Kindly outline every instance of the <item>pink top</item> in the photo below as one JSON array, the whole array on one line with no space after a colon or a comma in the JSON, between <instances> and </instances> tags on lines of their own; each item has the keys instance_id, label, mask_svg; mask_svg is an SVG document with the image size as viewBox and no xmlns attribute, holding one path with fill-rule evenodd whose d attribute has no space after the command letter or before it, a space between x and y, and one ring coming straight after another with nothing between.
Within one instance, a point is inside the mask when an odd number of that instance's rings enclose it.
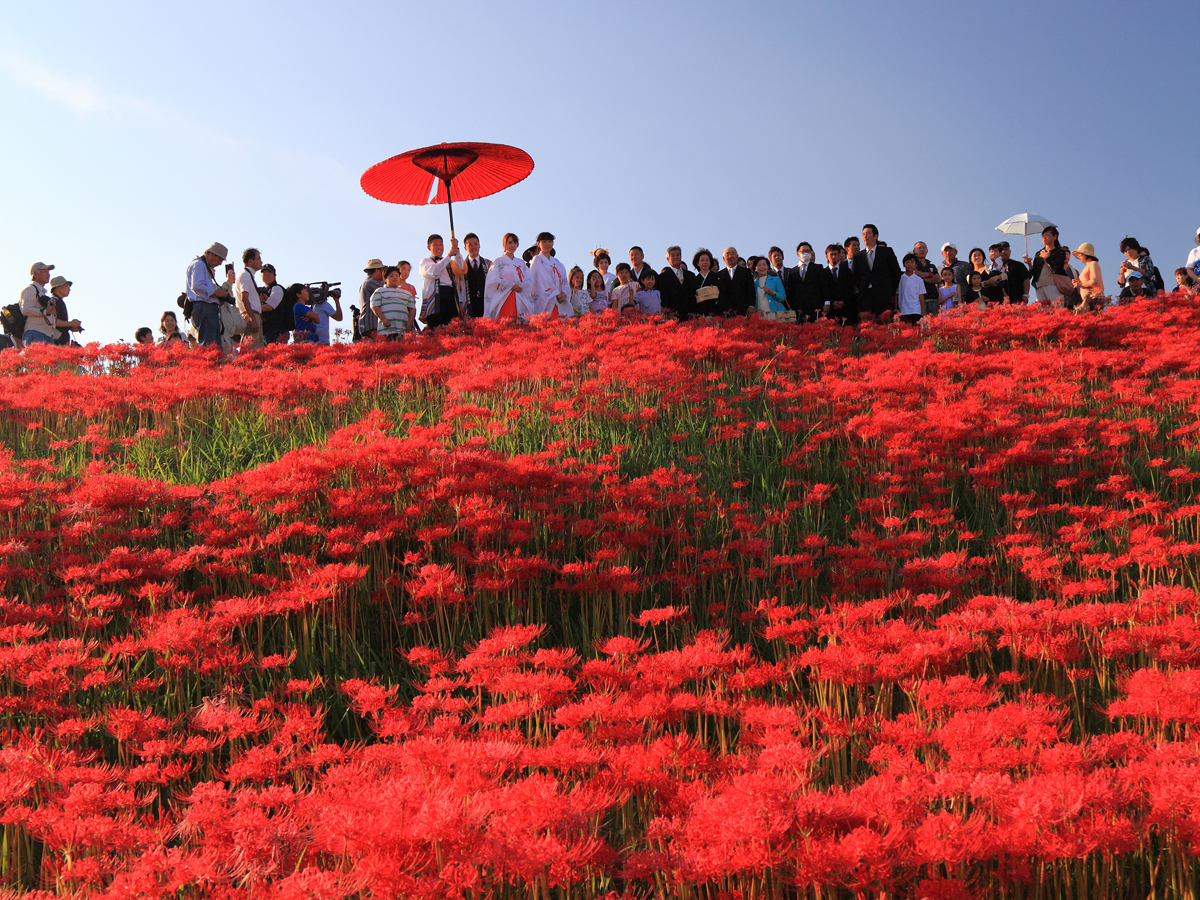
<instances>
[{"instance_id":1,"label":"pink top","mask_svg":"<svg viewBox=\"0 0 1200 900\"><path fill-rule=\"evenodd\" d=\"M1093 260L1086 263L1078 279L1081 287L1081 296L1085 299L1104 295L1104 286L1099 263Z\"/></svg>"}]
</instances>

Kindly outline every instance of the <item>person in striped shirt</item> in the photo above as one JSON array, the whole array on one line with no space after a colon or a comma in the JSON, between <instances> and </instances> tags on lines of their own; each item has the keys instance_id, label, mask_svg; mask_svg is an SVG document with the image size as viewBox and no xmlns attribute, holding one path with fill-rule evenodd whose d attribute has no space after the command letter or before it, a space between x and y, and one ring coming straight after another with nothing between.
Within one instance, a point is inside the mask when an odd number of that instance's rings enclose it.
<instances>
[{"instance_id":1,"label":"person in striped shirt","mask_svg":"<svg viewBox=\"0 0 1200 900\"><path fill-rule=\"evenodd\" d=\"M371 309L379 321L378 334L388 340L398 340L400 336L413 329L416 307L414 290L406 281L412 266L406 261L402 261L396 266L387 267L384 274L385 284L374 292L371 297Z\"/></svg>"}]
</instances>

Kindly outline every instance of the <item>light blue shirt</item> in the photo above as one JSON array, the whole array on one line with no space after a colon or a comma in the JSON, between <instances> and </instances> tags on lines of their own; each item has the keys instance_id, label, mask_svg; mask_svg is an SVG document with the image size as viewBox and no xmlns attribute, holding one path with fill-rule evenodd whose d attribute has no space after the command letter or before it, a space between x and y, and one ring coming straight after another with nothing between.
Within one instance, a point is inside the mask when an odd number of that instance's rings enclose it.
<instances>
[{"instance_id":1,"label":"light blue shirt","mask_svg":"<svg viewBox=\"0 0 1200 900\"><path fill-rule=\"evenodd\" d=\"M194 302L216 304L219 300L212 296L217 287L209 270L203 258L198 256L188 267L186 289L187 297Z\"/></svg>"}]
</instances>

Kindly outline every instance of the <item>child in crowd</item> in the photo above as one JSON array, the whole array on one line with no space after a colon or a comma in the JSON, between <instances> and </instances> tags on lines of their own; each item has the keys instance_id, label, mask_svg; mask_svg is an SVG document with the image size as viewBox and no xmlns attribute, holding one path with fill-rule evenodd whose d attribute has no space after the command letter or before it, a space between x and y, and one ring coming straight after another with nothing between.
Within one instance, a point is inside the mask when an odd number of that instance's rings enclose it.
<instances>
[{"instance_id":1,"label":"child in crowd","mask_svg":"<svg viewBox=\"0 0 1200 900\"><path fill-rule=\"evenodd\" d=\"M573 315L578 317L586 315L590 308L590 298L584 287L584 275L581 267L575 266L569 271L568 280L570 287L570 304L573 311Z\"/></svg>"},{"instance_id":2,"label":"child in crowd","mask_svg":"<svg viewBox=\"0 0 1200 900\"><path fill-rule=\"evenodd\" d=\"M638 285L633 281L631 267L626 263L622 262L616 266L615 273L617 284L610 292L612 309L621 314L634 311L636 307L635 297Z\"/></svg>"},{"instance_id":3,"label":"child in crowd","mask_svg":"<svg viewBox=\"0 0 1200 900\"><path fill-rule=\"evenodd\" d=\"M1185 297L1197 295L1197 281L1186 267L1182 267L1175 270L1174 274L1176 279L1177 287L1172 293L1176 295Z\"/></svg>"},{"instance_id":4,"label":"child in crowd","mask_svg":"<svg viewBox=\"0 0 1200 900\"><path fill-rule=\"evenodd\" d=\"M610 307L610 296L604 285L603 274L594 269L587 275L587 292L589 300L589 308L592 313L601 313Z\"/></svg>"},{"instance_id":5,"label":"child in crowd","mask_svg":"<svg viewBox=\"0 0 1200 900\"><path fill-rule=\"evenodd\" d=\"M647 268L639 282L641 288L635 295L635 301L638 311L646 315L661 315L661 299L660 292L655 289L656 275L652 269Z\"/></svg>"},{"instance_id":6,"label":"child in crowd","mask_svg":"<svg viewBox=\"0 0 1200 900\"><path fill-rule=\"evenodd\" d=\"M903 258L904 273L901 277L898 289L898 309L900 320L909 325L919 324L923 318L925 287L924 279L917 273L918 257L912 253L908 253Z\"/></svg>"},{"instance_id":7,"label":"child in crowd","mask_svg":"<svg viewBox=\"0 0 1200 900\"><path fill-rule=\"evenodd\" d=\"M942 285L939 289L939 299L941 312L947 312L962 303L959 285L955 282L955 273L953 267L945 266L941 270Z\"/></svg>"},{"instance_id":8,"label":"child in crowd","mask_svg":"<svg viewBox=\"0 0 1200 900\"><path fill-rule=\"evenodd\" d=\"M963 294L962 299L962 303L984 303L985 299L982 288L982 275L977 271L972 271L968 277L968 288Z\"/></svg>"},{"instance_id":9,"label":"child in crowd","mask_svg":"<svg viewBox=\"0 0 1200 900\"><path fill-rule=\"evenodd\" d=\"M148 346L154 346L155 342L152 329L148 327L139 327L135 333L135 340L139 345Z\"/></svg>"},{"instance_id":10,"label":"child in crowd","mask_svg":"<svg viewBox=\"0 0 1200 900\"><path fill-rule=\"evenodd\" d=\"M406 282L407 275L411 269L411 264L406 261L401 261L400 265L387 267L384 274L385 284L374 291L370 299L371 309L378 320L378 335L390 341L399 340L401 336L412 330L415 321L416 303L415 291Z\"/></svg>"}]
</instances>

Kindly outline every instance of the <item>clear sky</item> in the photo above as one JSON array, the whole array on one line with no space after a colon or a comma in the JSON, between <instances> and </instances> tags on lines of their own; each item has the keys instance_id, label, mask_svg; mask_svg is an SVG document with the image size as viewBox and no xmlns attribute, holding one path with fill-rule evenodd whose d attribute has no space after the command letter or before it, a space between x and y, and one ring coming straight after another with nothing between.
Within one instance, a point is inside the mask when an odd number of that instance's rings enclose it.
<instances>
[{"instance_id":1,"label":"clear sky","mask_svg":"<svg viewBox=\"0 0 1200 900\"><path fill-rule=\"evenodd\" d=\"M586 267L595 246L606 246L618 262L636 242L658 268L666 246L736 246L744 256L807 240L820 247L874 222L892 248L954 240L962 252L997 241L996 223L1027 208L1059 224L1064 243L1093 242L1111 280L1126 233L1146 244L1165 277L1185 260L1200 222L1196 85L1200 22L1195 2L961 2L510 2L134 2L42 2L6 4L0 22L0 300L15 300L33 261L46 261L75 283L69 305L90 340L124 340L175 305L189 261L215 239L239 251L257 245L285 282L335 280L356 287L368 258L419 260L429 231L447 231L446 208L384 205L362 193L357 180L367 167L394 154L442 141L494 141L523 147L537 162L531 177L511 190L455 207L457 231L480 233L487 257L496 255L503 231L516 231L527 246L541 229L556 233L559 259Z\"/></svg>"}]
</instances>

